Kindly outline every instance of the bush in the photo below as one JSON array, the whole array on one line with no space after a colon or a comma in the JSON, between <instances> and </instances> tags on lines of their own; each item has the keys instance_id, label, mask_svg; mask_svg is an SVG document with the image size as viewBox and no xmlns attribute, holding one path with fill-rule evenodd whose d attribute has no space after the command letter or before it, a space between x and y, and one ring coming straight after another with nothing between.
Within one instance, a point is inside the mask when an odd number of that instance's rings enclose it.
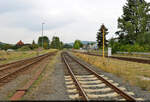
<instances>
[{"instance_id":1,"label":"bush","mask_svg":"<svg viewBox=\"0 0 150 102\"><path fill-rule=\"evenodd\" d=\"M30 49L34 50L34 49L38 48L38 45L36 44L32 44L31 46L30 44Z\"/></svg>"},{"instance_id":2,"label":"bush","mask_svg":"<svg viewBox=\"0 0 150 102\"><path fill-rule=\"evenodd\" d=\"M112 49L112 53L115 53L120 50L120 44L116 42L115 42L111 45Z\"/></svg>"},{"instance_id":3,"label":"bush","mask_svg":"<svg viewBox=\"0 0 150 102\"><path fill-rule=\"evenodd\" d=\"M18 51L28 51L32 49L28 46L24 46L20 48L19 47Z\"/></svg>"},{"instance_id":4,"label":"bush","mask_svg":"<svg viewBox=\"0 0 150 102\"><path fill-rule=\"evenodd\" d=\"M2 50L6 50L14 48L13 47L13 45L7 44L3 44L5 45L1 45L0 47Z\"/></svg>"},{"instance_id":5,"label":"bush","mask_svg":"<svg viewBox=\"0 0 150 102\"><path fill-rule=\"evenodd\" d=\"M142 46L138 44L130 45L131 44L122 45L116 42L111 46L112 48L112 53L116 53L118 51L123 52L127 52L131 53L132 52L146 52L150 51L150 45L146 45Z\"/></svg>"},{"instance_id":6,"label":"bush","mask_svg":"<svg viewBox=\"0 0 150 102\"><path fill-rule=\"evenodd\" d=\"M150 45L147 44L143 46L145 51L149 52L150 50Z\"/></svg>"}]
</instances>

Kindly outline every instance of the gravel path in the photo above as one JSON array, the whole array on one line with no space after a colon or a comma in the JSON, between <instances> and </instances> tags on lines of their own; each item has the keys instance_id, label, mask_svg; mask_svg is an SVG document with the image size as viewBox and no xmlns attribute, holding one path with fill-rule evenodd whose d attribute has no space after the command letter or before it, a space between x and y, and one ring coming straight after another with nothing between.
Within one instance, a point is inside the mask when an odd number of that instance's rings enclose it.
<instances>
[{"instance_id":1,"label":"gravel path","mask_svg":"<svg viewBox=\"0 0 150 102\"><path fill-rule=\"evenodd\" d=\"M56 60L55 64L52 66L48 66L48 69L47 67L45 73L42 73L47 76L44 76L44 79L46 80L41 81L39 85L37 86L39 87L34 88L32 91L32 93L29 92L30 94L25 95L23 99L28 100L69 100L68 93L67 95L66 89L64 77L64 65L61 60L60 54L60 52L58 56L57 54L57 57L53 60Z\"/></svg>"},{"instance_id":2,"label":"gravel path","mask_svg":"<svg viewBox=\"0 0 150 102\"><path fill-rule=\"evenodd\" d=\"M121 86L125 87L128 91L133 92L134 92L136 97L138 97L142 98L146 100L150 100L150 92L141 90L139 87L132 86L125 82L123 79L116 76L110 73L105 72L100 69L101 68L96 68L96 67L88 63L87 63L84 61L76 57L70 52L69 52L73 57L78 59L78 61L79 59L81 63L82 61L82 63L90 66L90 68L97 72L97 73L102 74L109 78L110 79L111 79L116 82L120 84L120 86Z\"/></svg>"}]
</instances>

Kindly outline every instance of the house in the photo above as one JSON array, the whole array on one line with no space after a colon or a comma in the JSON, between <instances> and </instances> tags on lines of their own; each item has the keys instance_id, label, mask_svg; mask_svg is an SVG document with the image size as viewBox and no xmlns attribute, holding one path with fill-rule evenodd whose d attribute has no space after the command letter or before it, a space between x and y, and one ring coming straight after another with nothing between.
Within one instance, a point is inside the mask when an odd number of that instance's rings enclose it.
<instances>
[{"instance_id":1,"label":"house","mask_svg":"<svg viewBox=\"0 0 150 102\"><path fill-rule=\"evenodd\" d=\"M90 49L96 50L98 48L97 43L93 43L95 44L90 44Z\"/></svg>"},{"instance_id":2,"label":"house","mask_svg":"<svg viewBox=\"0 0 150 102\"><path fill-rule=\"evenodd\" d=\"M18 41L16 45L23 46L24 44L20 39L19 43Z\"/></svg>"},{"instance_id":3,"label":"house","mask_svg":"<svg viewBox=\"0 0 150 102\"><path fill-rule=\"evenodd\" d=\"M87 49L85 50L89 49L96 50L98 48L97 43L93 43L89 44L85 44L83 45L83 49Z\"/></svg>"}]
</instances>

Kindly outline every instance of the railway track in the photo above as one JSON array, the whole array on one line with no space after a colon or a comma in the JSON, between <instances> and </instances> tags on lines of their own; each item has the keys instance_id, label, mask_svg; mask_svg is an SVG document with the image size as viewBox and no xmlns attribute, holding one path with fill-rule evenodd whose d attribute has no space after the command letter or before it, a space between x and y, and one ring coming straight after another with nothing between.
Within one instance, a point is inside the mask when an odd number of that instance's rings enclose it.
<instances>
[{"instance_id":1,"label":"railway track","mask_svg":"<svg viewBox=\"0 0 150 102\"><path fill-rule=\"evenodd\" d=\"M26 59L18 60L18 61L11 62L6 64L2 64L2 65L0 65L0 70L2 68L11 66L10 67L14 67L15 65L18 65L19 63L26 62L26 61L29 61L33 59L38 58L38 57L44 56L45 54L43 54L39 56L33 57L32 58L26 58ZM14 65L14 66L13 66Z\"/></svg>"},{"instance_id":2,"label":"railway track","mask_svg":"<svg viewBox=\"0 0 150 102\"><path fill-rule=\"evenodd\" d=\"M145 59L133 58L121 57L113 56L109 56L110 59L111 58L127 61L136 62L141 63L150 64L150 60ZM101 56L103 55L91 54L93 53L82 52L72 51L72 52L85 54L95 56ZM108 56L104 56L107 57L108 57Z\"/></svg>"},{"instance_id":3,"label":"railway track","mask_svg":"<svg viewBox=\"0 0 150 102\"><path fill-rule=\"evenodd\" d=\"M91 70L89 66L83 64L79 61L73 57L68 54L67 52L64 52L60 55L62 55L62 58L67 68L68 72L68 73L65 77L66 85L68 89L69 97L72 99L87 100L85 101L92 100L118 100L122 101L123 100L131 101L144 100L140 98L134 98L134 93L130 92L127 91L124 87L120 87L118 83L116 83L112 80L111 80L103 75L97 74L95 71Z\"/></svg>"},{"instance_id":4,"label":"railway track","mask_svg":"<svg viewBox=\"0 0 150 102\"><path fill-rule=\"evenodd\" d=\"M22 60L18 61L3 65L0 66L0 86L5 85L3 84L7 83L16 77L22 72L23 72L29 68L33 65L38 63L40 61L46 58L51 55L53 55L53 53L49 53L45 54L35 57Z\"/></svg>"}]
</instances>

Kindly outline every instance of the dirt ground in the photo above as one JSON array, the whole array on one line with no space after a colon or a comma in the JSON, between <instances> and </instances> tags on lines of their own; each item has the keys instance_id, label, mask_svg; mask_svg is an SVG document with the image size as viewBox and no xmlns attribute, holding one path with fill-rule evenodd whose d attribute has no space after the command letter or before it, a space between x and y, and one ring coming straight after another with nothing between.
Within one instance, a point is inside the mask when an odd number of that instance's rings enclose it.
<instances>
[{"instance_id":1,"label":"dirt ground","mask_svg":"<svg viewBox=\"0 0 150 102\"><path fill-rule=\"evenodd\" d=\"M48 66L44 74L44 76L42 80L38 85L38 86L32 89L32 93L30 90L23 98L23 100L69 100L68 93L67 95L66 89L64 77L64 63L62 63L60 55L60 53L59 53L54 60L54 65L50 66L48 64Z\"/></svg>"}]
</instances>

